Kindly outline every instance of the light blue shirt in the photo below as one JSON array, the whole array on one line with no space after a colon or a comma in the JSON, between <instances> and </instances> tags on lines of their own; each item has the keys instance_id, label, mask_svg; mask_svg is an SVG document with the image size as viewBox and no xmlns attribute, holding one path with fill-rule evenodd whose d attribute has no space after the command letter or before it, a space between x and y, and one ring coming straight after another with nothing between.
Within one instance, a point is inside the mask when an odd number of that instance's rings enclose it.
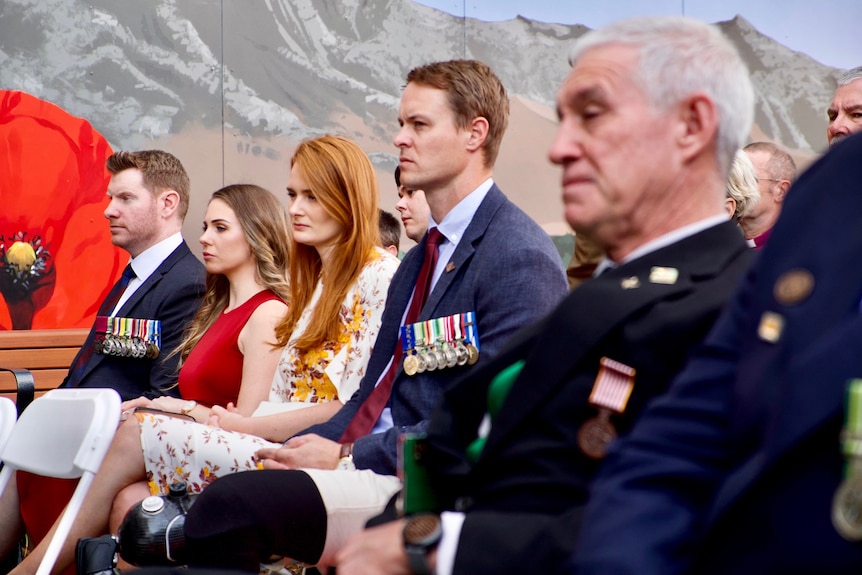
<instances>
[{"instance_id":1,"label":"light blue shirt","mask_svg":"<svg viewBox=\"0 0 862 575\"><path fill-rule=\"evenodd\" d=\"M437 227L445 239L439 246L438 260L433 273L431 287L428 294L431 293L450 260L479 207L494 183L492 178L488 178L446 214L439 224L430 219L429 228ZM393 423L390 408L386 406L371 432L372 434L383 432L393 427ZM380 381L390 368L392 357L374 386L379 385ZM401 323L403 325L412 300L412 295L402 315Z\"/></svg>"}]
</instances>

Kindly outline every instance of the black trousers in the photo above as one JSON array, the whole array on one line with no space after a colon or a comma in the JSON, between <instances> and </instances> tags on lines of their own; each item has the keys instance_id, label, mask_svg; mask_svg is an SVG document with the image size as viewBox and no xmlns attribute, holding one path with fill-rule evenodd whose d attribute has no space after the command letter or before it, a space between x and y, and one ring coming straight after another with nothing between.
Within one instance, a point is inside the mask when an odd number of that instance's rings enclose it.
<instances>
[{"instance_id":1,"label":"black trousers","mask_svg":"<svg viewBox=\"0 0 862 575\"><path fill-rule=\"evenodd\" d=\"M261 562L266 562L273 556L282 556L313 565L319 560L324 548L327 526L326 509L316 486L306 473L293 470L264 470L238 473L220 478L202 492L189 510L184 527L190 567L208 567L257 573Z\"/></svg>"}]
</instances>

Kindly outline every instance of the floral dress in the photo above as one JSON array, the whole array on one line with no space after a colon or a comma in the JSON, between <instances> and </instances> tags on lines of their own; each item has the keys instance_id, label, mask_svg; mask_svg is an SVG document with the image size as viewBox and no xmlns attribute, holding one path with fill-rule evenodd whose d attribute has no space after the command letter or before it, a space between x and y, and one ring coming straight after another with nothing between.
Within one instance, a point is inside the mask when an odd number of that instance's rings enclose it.
<instances>
[{"instance_id":1,"label":"floral dress","mask_svg":"<svg viewBox=\"0 0 862 575\"><path fill-rule=\"evenodd\" d=\"M292 343L305 331L323 288L320 282L298 322L291 339L283 351L273 380L269 398L254 414L259 415L303 407L336 399L346 401L358 389L379 330L390 281L398 265L398 260L383 250L377 249L346 296L341 309L341 317L344 328L340 338L300 357ZM174 417L149 413L138 413L138 419L141 425L141 438L148 483L153 494L166 494L171 482L184 481L190 492L198 492L219 476L260 467L253 455L258 449L282 445L252 435L229 431Z\"/></svg>"}]
</instances>

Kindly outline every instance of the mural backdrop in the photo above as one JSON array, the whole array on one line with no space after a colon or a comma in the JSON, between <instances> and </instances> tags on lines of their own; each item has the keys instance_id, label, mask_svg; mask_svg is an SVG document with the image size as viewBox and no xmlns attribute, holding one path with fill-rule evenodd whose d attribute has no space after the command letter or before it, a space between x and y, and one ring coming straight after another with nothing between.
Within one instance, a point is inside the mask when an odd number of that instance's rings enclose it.
<instances>
[{"instance_id":1,"label":"mural backdrop","mask_svg":"<svg viewBox=\"0 0 862 575\"><path fill-rule=\"evenodd\" d=\"M0 234L2 238L2 293L6 307L0 307L0 328L85 326L128 257L110 246L102 211L106 205L104 159L114 149L162 148L179 156L192 177L192 204L183 232L195 246L207 197L225 183L253 182L280 193L286 185L288 159L299 140L326 132L344 133L361 144L377 167L383 206L394 212L395 190L391 175L398 158L391 141L397 127L397 106L405 75L412 67L429 61L459 57L482 59L494 68L510 92L513 113L494 176L509 196L554 236L569 233L561 218L558 171L545 158L555 129L554 92L567 72L566 47L589 28L583 25L546 23L521 17L493 23L443 11L406 0L110 0L4 0L0 6L0 89L4 89L0 114ZM825 147L825 113L839 72L762 34L741 15L717 23L747 60L759 98L752 139L770 139L787 147L804 164ZM572 3L571 21L577 21L577 3Z\"/></svg>"}]
</instances>

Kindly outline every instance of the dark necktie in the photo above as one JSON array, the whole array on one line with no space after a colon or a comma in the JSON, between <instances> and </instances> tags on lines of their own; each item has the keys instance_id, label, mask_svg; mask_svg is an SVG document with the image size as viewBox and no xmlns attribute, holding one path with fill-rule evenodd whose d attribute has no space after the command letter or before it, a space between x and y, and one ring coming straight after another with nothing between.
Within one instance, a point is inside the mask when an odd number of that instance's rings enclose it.
<instances>
[{"instance_id":1,"label":"dark necktie","mask_svg":"<svg viewBox=\"0 0 862 575\"><path fill-rule=\"evenodd\" d=\"M84 369L94 353L95 334L95 321L81 349L73 362L67 384L68 387L78 387ZM106 298L102 303L98 311L97 316L107 316L111 313L123 294L131 279L135 277L135 273L132 269L130 265L127 265L118 281L113 287Z\"/></svg>"},{"instance_id":2,"label":"dark necktie","mask_svg":"<svg viewBox=\"0 0 862 575\"><path fill-rule=\"evenodd\" d=\"M369 433L379 418L389 399L394 380L401 368L401 360L403 352L403 346L399 336L393 355L393 358L388 370L375 388L369 395L359 408L345 430L340 439L340 443L348 443ZM445 239L435 226L428 233L423 264L418 275L412 299L405 318L405 325L415 323L428 295L439 253L439 245Z\"/></svg>"}]
</instances>

